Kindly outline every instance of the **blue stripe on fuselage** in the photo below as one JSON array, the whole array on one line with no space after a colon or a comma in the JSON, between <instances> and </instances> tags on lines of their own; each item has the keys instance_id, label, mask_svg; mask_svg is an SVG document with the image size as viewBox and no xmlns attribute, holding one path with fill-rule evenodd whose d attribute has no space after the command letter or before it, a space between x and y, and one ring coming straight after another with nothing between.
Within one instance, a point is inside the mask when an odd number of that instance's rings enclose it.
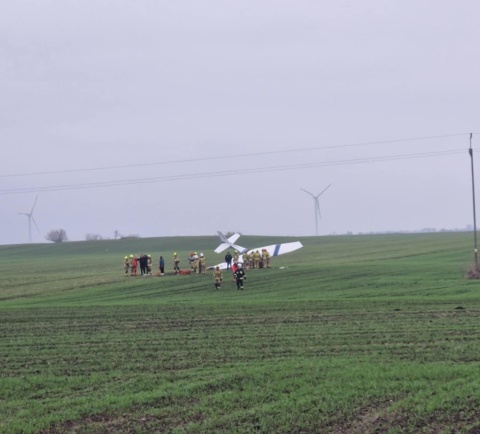
<instances>
[{"instance_id":1,"label":"blue stripe on fuselage","mask_svg":"<svg viewBox=\"0 0 480 434\"><path fill-rule=\"evenodd\" d=\"M277 256L280 249L280 246L282 245L278 244L276 246L275 244L275 248L274 251L273 256Z\"/></svg>"}]
</instances>

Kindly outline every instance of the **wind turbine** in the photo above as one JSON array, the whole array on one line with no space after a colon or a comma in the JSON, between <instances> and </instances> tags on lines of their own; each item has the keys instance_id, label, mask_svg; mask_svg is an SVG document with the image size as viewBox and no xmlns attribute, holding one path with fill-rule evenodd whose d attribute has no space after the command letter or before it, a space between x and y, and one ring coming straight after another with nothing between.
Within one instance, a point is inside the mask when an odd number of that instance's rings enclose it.
<instances>
[{"instance_id":1,"label":"wind turbine","mask_svg":"<svg viewBox=\"0 0 480 434\"><path fill-rule=\"evenodd\" d=\"M319 197L333 184L329 184L324 190L322 190L319 194L315 195L308 191L302 188L299 188L303 191L309 194L314 200L315 218L316 236L318 236L318 221L321 217L319 202Z\"/></svg>"},{"instance_id":2,"label":"wind turbine","mask_svg":"<svg viewBox=\"0 0 480 434\"><path fill-rule=\"evenodd\" d=\"M38 198L38 195L37 195L34 202L32 207L30 213L17 213L20 215L24 215L28 217L29 240L29 244L30 243L32 242L31 227L32 220L38 232L40 233L38 226L33 216L33 212Z\"/></svg>"}]
</instances>

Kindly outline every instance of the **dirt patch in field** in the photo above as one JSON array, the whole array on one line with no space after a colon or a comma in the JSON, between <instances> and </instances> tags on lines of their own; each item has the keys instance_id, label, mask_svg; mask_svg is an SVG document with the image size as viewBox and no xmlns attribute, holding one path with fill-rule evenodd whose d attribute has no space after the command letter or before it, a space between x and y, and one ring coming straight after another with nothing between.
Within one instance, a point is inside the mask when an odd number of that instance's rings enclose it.
<instances>
[{"instance_id":1,"label":"dirt patch in field","mask_svg":"<svg viewBox=\"0 0 480 434\"><path fill-rule=\"evenodd\" d=\"M340 424L331 428L327 433L334 434L385 434L394 430L395 432L409 434L414 432L420 434L455 434L459 433L470 434L480 434L480 411L475 411L475 413L462 413L454 415L435 414L425 418L419 418L412 414L405 411L389 411L386 407L382 408L371 408L363 408L358 414L355 420Z\"/></svg>"},{"instance_id":2,"label":"dirt patch in field","mask_svg":"<svg viewBox=\"0 0 480 434\"><path fill-rule=\"evenodd\" d=\"M378 406L371 406L360 409L354 418L334 423L329 426L321 426L304 430L297 428L286 432L307 434L385 434L391 432L407 434L480 434L480 410L471 410L452 415L448 414L438 413L423 418L407 411L397 410L389 410L389 403L379 403ZM190 423L204 421L204 415L198 412L194 412L187 414L180 414L165 416L129 414L107 414L93 415L80 420L71 420L58 424L53 424L47 429L41 431L37 434L84 434L88 433L103 434L151 433L170 432L176 428L184 427ZM241 426L237 426L236 430L241 432ZM249 427L245 427L246 433Z\"/></svg>"},{"instance_id":3,"label":"dirt patch in field","mask_svg":"<svg viewBox=\"0 0 480 434\"><path fill-rule=\"evenodd\" d=\"M203 419L203 415L198 413L188 415L184 418L180 415L174 418L167 418L151 415L138 416L134 415L127 415L105 414L90 416L81 420L73 420L66 421L60 424L52 424L48 429L40 431L38 434L80 434L88 433L103 434L111 434L116 433L121 434L163 432L170 432L173 428L180 427L192 422L198 422Z\"/></svg>"}]
</instances>

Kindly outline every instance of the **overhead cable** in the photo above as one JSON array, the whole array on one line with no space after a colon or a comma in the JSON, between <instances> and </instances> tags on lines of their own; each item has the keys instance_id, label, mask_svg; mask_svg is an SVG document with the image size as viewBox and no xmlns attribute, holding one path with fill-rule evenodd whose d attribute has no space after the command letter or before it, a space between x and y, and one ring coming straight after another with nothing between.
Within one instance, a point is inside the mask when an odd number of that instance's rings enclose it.
<instances>
[{"instance_id":1,"label":"overhead cable","mask_svg":"<svg viewBox=\"0 0 480 434\"><path fill-rule=\"evenodd\" d=\"M466 151L458 150L450 150L409 154L362 158L299 164L265 167L234 169L222 170L222 171L179 174L149 178L143 178L97 182L73 184L55 185L39 187L32 187L5 189L0 189L0 195L17 194L37 192L42 192L72 190L112 187L120 186L173 181L198 179L247 174L294 170L301 170L320 167L325 167L356 164L361 164L390 161L421 158L427 158L459 154Z\"/></svg>"},{"instance_id":2,"label":"overhead cable","mask_svg":"<svg viewBox=\"0 0 480 434\"><path fill-rule=\"evenodd\" d=\"M235 158L234 159L291 153L308 152L322 150L354 147L369 146L387 144L392 144L406 142L423 141L464 136L471 134L480 134L480 133L456 133L442 135L388 140L380 141L364 142L336 145L326 145L314 147L302 148L297 148L282 150L258 152L254 153L231 154L219 156L197 157L188 159L172 160L157 162L132 164L112 166L106 166L89 168L71 169L22 173L8 174L0 174L0 178L19 177L60 174L99 171L155 166L177 164L205 161L210 161Z\"/></svg>"}]
</instances>

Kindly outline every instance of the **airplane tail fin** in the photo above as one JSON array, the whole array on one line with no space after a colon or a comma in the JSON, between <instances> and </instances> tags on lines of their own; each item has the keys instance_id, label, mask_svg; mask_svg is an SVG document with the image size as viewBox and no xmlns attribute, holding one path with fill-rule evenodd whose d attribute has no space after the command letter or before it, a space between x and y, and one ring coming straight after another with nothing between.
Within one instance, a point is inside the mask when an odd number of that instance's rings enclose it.
<instances>
[{"instance_id":1,"label":"airplane tail fin","mask_svg":"<svg viewBox=\"0 0 480 434\"><path fill-rule=\"evenodd\" d=\"M232 245L240 236L240 234L236 233L231 236L227 239L223 233L219 231L218 232L219 237L222 242L214 251L216 252L214 253L219 253L225 250L230 247L234 247Z\"/></svg>"}]
</instances>

